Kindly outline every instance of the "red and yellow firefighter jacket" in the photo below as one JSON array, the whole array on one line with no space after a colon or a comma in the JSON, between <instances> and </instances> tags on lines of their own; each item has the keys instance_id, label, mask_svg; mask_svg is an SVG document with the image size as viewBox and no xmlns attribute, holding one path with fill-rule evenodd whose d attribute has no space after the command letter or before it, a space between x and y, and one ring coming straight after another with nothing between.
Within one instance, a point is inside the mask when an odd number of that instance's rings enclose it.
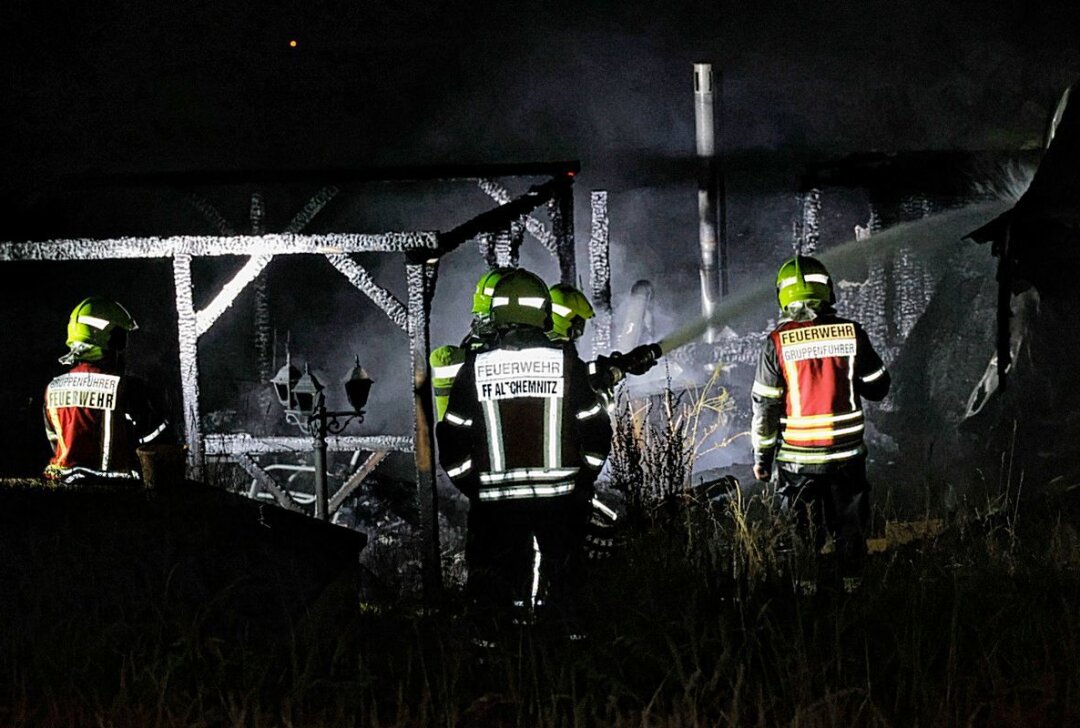
<instances>
[{"instance_id":1,"label":"red and yellow firefighter jacket","mask_svg":"<svg viewBox=\"0 0 1080 728\"><path fill-rule=\"evenodd\" d=\"M46 388L44 410L46 434L55 452L45 472L45 477L69 484L91 481L138 479L139 466L135 450L138 445L148 443L158 438L166 428L166 421L156 414L140 380L111 373L93 363L79 362L67 373L53 379Z\"/></svg>"},{"instance_id":2,"label":"red and yellow firefighter jacket","mask_svg":"<svg viewBox=\"0 0 1080 728\"><path fill-rule=\"evenodd\" d=\"M466 495L480 503L554 497L572 493L579 483L590 487L612 446L609 416L589 386L586 366L573 349L548 340L541 330L525 327L502 332L483 349L469 352L452 386L445 416L436 428L440 462L456 486Z\"/></svg>"},{"instance_id":3,"label":"red and yellow firefighter jacket","mask_svg":"<svg viewBox=\"0 0 1080 728\"><path fill-rule=\"evenodd\" d=\"M858 323L838 317L829 309L810 321L783 320L768 336L759 359L752 391L753 414L751 435L756 464L768 469L774 460L785 470L812 473L828 472L846 461L865 456L863 399L880 400L888 393L890 377L864 330Z\"/></svg>"}]
</instances>

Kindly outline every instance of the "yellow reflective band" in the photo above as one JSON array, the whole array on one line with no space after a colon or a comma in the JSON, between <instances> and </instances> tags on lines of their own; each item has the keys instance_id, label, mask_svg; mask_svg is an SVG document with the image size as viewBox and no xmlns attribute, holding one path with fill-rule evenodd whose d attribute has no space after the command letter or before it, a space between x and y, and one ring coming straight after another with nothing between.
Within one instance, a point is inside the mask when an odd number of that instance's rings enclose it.
<instances>
[{"instance_id":1,"label":"yellow reflective band","mask_svg":"<svg viewBox=\"0 0 1080 728\"><path fill-rule=\"evenodd\" d=\"M755 435L752 439L752 446L756 449L774 446L776 442L776 434L768 437L759 437Z\"/></svg>"},{"instance_id":2,"label":"yellow reflective band","mask_svg":"<svg viewBox=\"0 0 1080 728\"><path fill-rule=\"evenodd\" d=\"M471 427L473 423L472 419L465 419L452 412L448 412L444 414L444 419L452 424L467 427Z\"/></svg>"},{"instance_id":3,"label":"yellow reflective band","mask_svg":"<svg viewBox=\"0 0 1080 728\"><path fill-rule=\"evenodd\" d=\"M853 434L864 430L864 425L860 424L858 425L841 429L792 430L787 428L783 433L783 438L787 441L804 441L837 437L849 434Z\"/></svg>"},{"instance_id":4,"label":"yellow reflective band","mask_svg":"<svg viewBox=\"0 0 1080 728\"><path fill-rule=\"evenodd\" d=\"M828 285L829 283L829 279L827 275L813 273L804 275L804 279L806 282L823 284Z\"/></svg>"},{"instance_id":5,"label":"yellow reflective band","mask_svg":"<svg viewBox=\"0 0 1080 728\"><path fill-rule=\"evenodd\" d=\"M860 378L864 383L868 383L876 380L882 377L886 372L885 366L880 368L880 369L870 374Z\"/></svg>"},{"instance_id":6,"label":"yellow reflective band","mask_svg":"<svg viewBox=\"0 0 1080 728\"><path fill-rule=\"evenodd\" d=\"M805 463L818 463L851 458L859 455L863 452L860 447L855 449L832 453L812 454L801 454L788 451L781 449L777 456L777 460L788 462Z\"/></svg>"},{"instance_id":7,"label":"yellow reflective band","mask_svg":"<svg viewBox=\"0 0 1080 728\"><path fill-rule=\"evenodd\" d=\"M791 361L785 359L783 363L785 374L785 379L790 390L788 400L790 414L797 417L802 415L803 408L802 399L799 383L799 370L795 362Z\"/></svg>"},{"instance_id":8,"label":"yellow reflective band","mask_svg":"<svg viewBox=\"0 0 1080 728\"><path fill-rule=\"evenodd\" d=\"M471 458L466 460L456 467L448 469L447 473L452 479L468 472L472 467L472 463Z\"/></svg>"},{"instance_id":9,"label":"yellow reflective band","mask_svg":"<svg viewBox=\"0 0 1080 728\"><path fill-rule=\"evenodd\" d=\"M59 413L57 409L53 408L48 408L48 414L54 430L56 434L58 449L57 447L56 460L60 463L64 463L68 456L69 448L67 443L63 438L63 427L59 417Z\"/></svg>"},{"instance_id":10,"label":"yellow reflective band","mask_svg":"<svg viewBox=\"0 0 1080 728\"><path fill-rule=\"evenodd\" d=\"M752 393L768 398L778 399L783 396L783 389L766 385L755 380L752 387Z\"/></svg>"},{"instance_id":11,"label":"yellow reflective band","mask_svg":"<svg viewBox=\"0 0 1080 728\"><path fill-rule=\"evenodd\" d=\"M557 315L565 318L569 318L573 312L570 308L564 305L557 303L552 303L552 312Z\"/></svg>"},{"instance_id":12,"label":"yellow reflective band","mask_svg":"<svg viewBox=\"0 0 1080 728\"><path fill-rule=\"evenodd\" d=\"M857 411L840 414L829 414L781 417L780 423L795 427L837 423L862 418L863 414L862 410L855 410Z\"/></svg>"}]
</instances>

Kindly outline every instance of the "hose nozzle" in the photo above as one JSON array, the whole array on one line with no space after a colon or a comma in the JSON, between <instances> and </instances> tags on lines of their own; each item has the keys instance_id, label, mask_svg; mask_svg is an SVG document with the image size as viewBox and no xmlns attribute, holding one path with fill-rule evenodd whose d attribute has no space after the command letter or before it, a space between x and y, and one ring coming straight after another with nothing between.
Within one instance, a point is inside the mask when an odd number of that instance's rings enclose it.
<instances>
[{"instance_id":1,"label":"hose nozzle","mask_svg":"<svg viewBox=\"0 0 1080 728\"><path fill-rule=\"evenodd\" d=\"M589 364L589 377L592 388L599 393L608 392L628 375L640 375L645 373L655 365L663 353L659 343L641 344L625 354L617 351L607 356L601 356Z\"/></svg>"}]
</instances>

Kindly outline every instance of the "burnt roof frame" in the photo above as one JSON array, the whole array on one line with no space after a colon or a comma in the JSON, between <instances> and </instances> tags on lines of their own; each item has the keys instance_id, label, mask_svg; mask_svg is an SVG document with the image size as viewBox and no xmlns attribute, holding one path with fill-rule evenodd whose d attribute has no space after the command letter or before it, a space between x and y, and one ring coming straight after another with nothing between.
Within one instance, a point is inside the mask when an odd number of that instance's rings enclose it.
<instances>
[{"instance_id":1,"label":"burnt roof frame","mask_svg":"<svg viewBox=\"0 0 1080 728\"><path fill-rule=\"evenodd\" d=\"M198 340L275 255L322 254L394 320L394 314L368 289L361 287L342 267L351 253L364 252L404 253L409 290L405 329L409 335L413 374L414 432L411 441L417 473L417 490L425 544L423 557L425 590L430 596L441 590L431 393L429 384L430 316L439 259L480 234L500 232L545 203L551 203L556 249L562 280L573 283L575 269L573 231L573 182L581 167L577 161L533 164L436 166L393 170L352 170L158 173L125 175L69 177L63 185L71 190L98 187L181 187L279 181L299 182L311 180L341 184L356 181L438 179L476 180L493 197L490 181L493 177L551 175L550 179L444 233L422 232L299 234L137 236L116 238L77 238L40 241L0 241L0 262L172 258L173 267L188 464L193 476L200 477L207 454L241 456L255 448L264 452L293 450L290 438L253 438L238 441L235 436L205 436L200 423L198 379ZM195 310L191 265L194 256L249 255L249 260L202 312ZM328 449L407 450L406 437L328 437ZM277 498L283 507L289 507L288 499Z\"/></svg>"}]
</instances>

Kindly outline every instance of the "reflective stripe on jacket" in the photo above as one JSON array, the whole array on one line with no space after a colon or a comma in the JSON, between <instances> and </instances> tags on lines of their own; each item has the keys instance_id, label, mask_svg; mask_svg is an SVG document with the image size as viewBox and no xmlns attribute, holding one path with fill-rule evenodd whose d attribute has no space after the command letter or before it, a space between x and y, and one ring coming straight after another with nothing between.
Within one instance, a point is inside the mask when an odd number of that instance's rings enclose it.
<instances>
[{"instance_id":1,"label":"reflective stripe on jacket","mask_svg":"<svg viewBox=\"0 0 1080 728\"><path fill-rule=\"evenodd\" d=\"M610 451L610 421L589 387L585 365L571 348L547 340L540 330L525 327L505 332L480 351L469 351L451 391L445 416L437 426L440 461L449 476L464 493L481 501L519 500L567 495L575 490L583 470L592 474L599 470Z\"/></svg>"},{"instance_id":2,"label":"reflective stripe on jacket","mask_svg":"<svg viewBox=\"0 0 1080 728\"><path fill-rule=\"evenodd\" d=\"M45 472L46 477L72 483L89 480L138 479L139 465L135 450L137 446L155 441L166 430L166 422L155 413L140 380L107 372L93 363L79 362L67 373L53 379L46 388L44 407L45 431L54 451Z\"/></svg>"},{"instance_id":3,"label":"reflective stripe on jacket","mask_svg":"<svg viewBox=\"0 0 1080 728\"><path fill-rule=\"evenodd\" d=\"M887 393L890 382L889 375L861 326L827 311L811 321L783 321L767 338L760 357L752 391L753 410L752 439L757 464L768 467L775 458L789 470L826 471L835 464L866 455L863 435L865 423L860 399L880 400Z\"/></svg>"}]
</instances>

